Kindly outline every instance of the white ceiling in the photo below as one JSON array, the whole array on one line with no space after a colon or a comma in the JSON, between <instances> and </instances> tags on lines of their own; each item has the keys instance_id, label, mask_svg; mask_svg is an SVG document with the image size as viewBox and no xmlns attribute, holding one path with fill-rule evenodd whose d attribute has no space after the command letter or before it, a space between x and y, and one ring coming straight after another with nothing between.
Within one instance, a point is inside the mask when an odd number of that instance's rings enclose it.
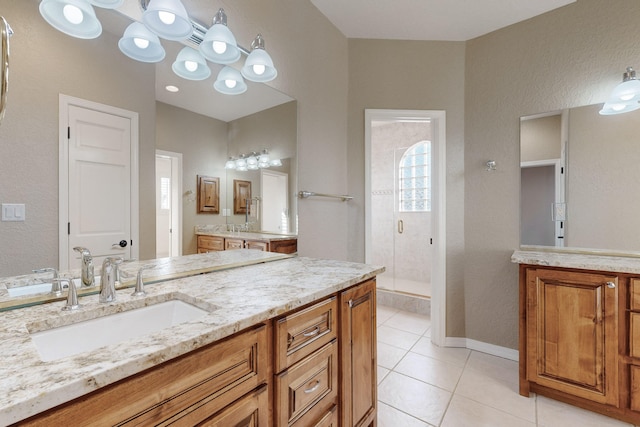
<instances>
[{"instance_id":1,"label":"white ceiling","mask_svg":"<svg viewBox=\"0 0 640 427\"><path fill-rule=\"evenodd\" d=\"M348 38L415 40L433 40L466 41L574 2L577 0L309 0Z\"/></svg>"}]
</instances>

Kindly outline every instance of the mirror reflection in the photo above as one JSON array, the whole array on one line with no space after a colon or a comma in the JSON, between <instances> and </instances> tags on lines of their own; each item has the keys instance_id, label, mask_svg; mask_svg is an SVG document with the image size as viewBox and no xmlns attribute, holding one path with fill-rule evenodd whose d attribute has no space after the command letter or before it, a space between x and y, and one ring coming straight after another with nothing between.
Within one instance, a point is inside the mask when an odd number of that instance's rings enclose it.
<instances>
[{"instance_id":1,"label":"mirror reflection","mask_svg":"<svg viewBox=\"0 0 640 427\"><path fill-rule=\"evenodd\" d=\"M640 170L637 166L637 154L640 149L640 114L633 112L617 115L605 116L597 114L602 105L589 105L553 112L521 117L521 244L626 251L638 251L640 247L637 230L640 230L640 199L634 197L640 178Z\"/></svg>"},{"instance_id":2,"label":"mirror reflection","mask_svg":"<svg viewBox=\"0 0 640 427\"><path fill-rule=\"evenodd\" d=\"M63 265L58 236L62 234L58 172L63 167L59 162L59 94L66 95L135 112L139 118L139 152L137 162L139 185L139 228L137 236L130 239L136 250L137 259L155 259L157 232L146 218L157 217L163 199L155 194L161 191L161 180L155 181L156 160L163 152L180 155L182 162L182 173L176 180L180 185L171 195L182 215L177 229L174 222L167 223L173 235L178 234L182 254L196 253L195 225L211 224L224 226L228 223L246 223L244 215L223 214L233 205L233 193L227 190L235 178L252 181L253 194L263 203L256 206L249 221L259 231L267 215L262 210L269 200L261 183L263 170L242 174L234 170L229 177L224 166L228 157L251 151L268 149L269 154L282 160L282 166L268 168L268 172L286 174L288 179L286 208L277 208L287 215L281 232L296 233L296 101L265 84L249 82L247 92L238 96L220 95L212 87L218 69L211 63L212 78L193 84L177 77L171 70L171 64L182 47L180 43L161 40L167 52L166 60L158 65L141 63L127 58L117 48L118 41L130 20L117 12L95 9L103 26L103 34L93 41L72 38L55 30L39 16L37 0L0 0L2 13L15 31L11 47L12 70L7 113L0 129L0 156L2 162L0 202L23 204L26 208L26 222L0 222L4 244L0 251L0 277L28 274L32 269L47 267L75 269L80 267L79 257L69 249L68 265ZM198 175L220 177L220 210L218 214L198 213L196 196ZM164 89L169 83L181 86L179 94L171 94ZM95 265L99 267L101 259L96 256ZM269 225L271 232L280 232Z\"/></svg>"}]
</instances>

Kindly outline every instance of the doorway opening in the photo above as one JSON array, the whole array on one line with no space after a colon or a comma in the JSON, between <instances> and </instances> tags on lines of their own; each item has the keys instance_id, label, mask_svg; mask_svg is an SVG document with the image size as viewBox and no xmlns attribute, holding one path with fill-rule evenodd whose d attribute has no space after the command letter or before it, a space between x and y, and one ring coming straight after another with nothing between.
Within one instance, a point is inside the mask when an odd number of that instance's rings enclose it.
<instances>
[{"instance_id":1,"label":"doorway opening","mask_svg":"<svg viewBox=\"0 0 640 427\"><path fill-rule=\"evenodd\" d=\"M365 191L366 195L365 236L365 252L366 262L385 266L387 271L378 277L379 295L392 301L399 301L404 306L410 305L420 312L427 310L431 313L433 329L432 340L437 344L443 343L445 332L445 201L445 113L441 111L399 110L367 110L365 112Z\"/></svg>"},{"instance_id":2,"label":"doorway opening","mask_svg":"<svg viewBox=\"0 0 640 427\"><path fill-rule=\"evenodd\" d=\"M182 186L182 154L168 151L156 150L156 258L182 256L182 205L180 201L180 190Z\"/></svg>"}]
</instances>

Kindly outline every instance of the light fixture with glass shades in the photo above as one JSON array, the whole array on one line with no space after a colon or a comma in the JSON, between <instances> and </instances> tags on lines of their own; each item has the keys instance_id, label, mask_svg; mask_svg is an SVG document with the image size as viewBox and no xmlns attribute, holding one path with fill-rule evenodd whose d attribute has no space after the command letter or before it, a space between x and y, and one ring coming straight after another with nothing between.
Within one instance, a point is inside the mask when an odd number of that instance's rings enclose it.
<instances>
[{"instance_id":1,"label":"light fixture with glass shades","mask_svg":"<svg viewBox=\"0 0 640 427\"><path fill-rule=\"evenodd\" d=\"M273 80L277 75L277 71L269 54L265 51L264 44L264 40L261 34L258 34L251 44L252 50L248 56L241 71L242 75L247 79L256 82L267 82Z\"/></svg>"},{"instance_id":2,"label":"light fixture with glass shades","mask_svg":"<svg viewBox=\"0 0 640 427\"><path fill-rule=\"evenodd\" d=\"M118 44L121 51L130 58L142 62L154 63L162 61L165 57L165 51L159 38L181 42L185 46L178 54L176 59L172 64L172 69L177 76L189 80L204 80L210 77L212 72L207 61L223 65L213 85L214 89L223 94L236 95L244 93L248 88L244 79L260 83L268 82L276 78L277 72L272 59L265 49L265 43L261 34L257 35L251 44L251 51L237 44L236 38L227 25L227 16L221 7L215 15L210 29L190 19L184 6L180 0L138 0L142 11L142 22L135 21L127 27ZM42 0L39 7L40 13L49 24L63 33L78 38L89 39L98 37L102 32L102 26L95 13L93 6L109 9L119 8L125 0ZM229 66L240 60L243 54L247 56L243 65Z\"/></svg>"},{"instance_id":3,"label":"light fixture with glass shades","mask_svg":"<svg viewBox=\"0 0 640 427\"><path fill-rule=\"evenodd\" d=\"M180 0L150 0L146 6L142 16L143 23L153 32L160 37L165 39L178 41L187 39L193 32L193 28L190 19L184 6Z\"/></svg>"},{"instance_id":4,"label":"light fixture with glass shades","mask_svg":"<svg viewBox=\"0 0 640 427\"><path fill-rule=\"evenodd\" d=\"M179 52L175 61L172 65L172 69L176 75L188 80L202 80L206 79L211 75L211 71L205 59L200 53L200 52L190 47L186 46Z\"/></svg>"},{"instance_id":5,"label":"light fixture with glass shades","mask_svg":"<svg viewBox=\"0 0 640 427\"><path fill-rule=\"evenodd\" d=\"M267 149L263 149L259 154L255 151L247 154L242 154L236 158L230 157L225 164L225 168L240 171L264 169L271 167L278 167L283 165L281 159L270 159L270 157Z\"/></svg>"},{"instance_id":6,"label":"light fixture with glass shades","mask_svg":"<svg viewBox=\"0 0 640 427\"><path fill-rule=\"evenodd\" d=\"M624 113L633 111L640 108L640 82L636 77L636 71L631 67L627 67L626 71L623 74L623 82L616 86L612 92L609 98L598 113L602 115L611 115Z\"/></svg>"},{"instance_id":7,"label":"light fixture with glass shades","mask_svg":"<svg viewBox=\"0 0 640 427\"><path fill-rule=\"evenodd\" d=\"M199 46L200 51L206 58L212 62L220 64L230 64L235 62L241 57L241 52L238 46L234 35L227 26L227 17L222 7L216 14L213 20L213 24L211 28L207 30L202 41Z\"/></svg>"},{"instance_id":8,"label":"light fixture with glass shades","mask_svg":"<svg viewBox=\"0 0 640 427\"><path fill-rule=\"evenodd\" d=\"M213 86L218 92L229 95L236 95L244 93L247 89L247 86L240 72L234 68L229 66L224 66L222 70L219 73Z\"/></svg>"},{"instance_id":9,"label":"light fixture with glass shades","mask_svg":"<svg viewBox=\"0 0 640 427\"><path fill-rule=\"evenodd\" d=\"M135 60L143 62L154 63L162 61L165 56L165 51L159 40L158 36L153 33L143 24L139 22L132 22L125 30L123 37L119 40L118 45L119 49L127 56Z\"/></svg>"},{"instance_id":10,"label":"light fixture with glass shades","mask_svg":"<svg viewBox=\"0 0 640 427\"><path fill-rule=\"evenodd\" d=\"M92 5L86 0L42 0L39 6L39 10L41 15L49 24L58 30L70 36L82 39L91 39L99 37L102 32L102 26L96 15Z\"/></svg>"}]
</instances>

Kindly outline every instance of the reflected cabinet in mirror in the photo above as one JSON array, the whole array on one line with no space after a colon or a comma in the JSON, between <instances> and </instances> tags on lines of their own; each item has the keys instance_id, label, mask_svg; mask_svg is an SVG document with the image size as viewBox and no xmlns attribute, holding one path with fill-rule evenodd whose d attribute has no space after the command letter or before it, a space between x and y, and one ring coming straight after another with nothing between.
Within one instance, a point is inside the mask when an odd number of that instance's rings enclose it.
<instances>
[{"instance_id":1,"label":"reflected cabinet in mirror","mask_svg":"<svg viewBox=\"0 0 640 427\"><path fill-rule=\"evenodd\" d=\"M3 245L0 249L0 277L28 274L34 269L49 267L70 270L80 268L79 254L69 251L67 265L61 262L59 243L67 228L58 172L66 168L59 141L67 135L66 124L60 122L60 94L136 113L139 119L138 148L133 161L138 171L133 180L138 210L129 214L138 229L139 240L130 239L141 260L158 257L156 250L159 232L152 224L163 224L162 209L168 209L171 200L177 203L176 212L181 214L179 230L182 252L175 255L196 253L195 225L245 224L247 218L233 213L233 179L250 181L255 206L248 220L256 230L262 229L267 217L276 216L281 220L278 226L268 226L269 231L295 233L297 216L295 198L297 181L296 160L297 106L295 100L266 84L249 82L247 91L239 96L222 95L214 90L213 83L222 66L210 62L211 78L197 82L184 80L174 74L170 67L183 44L160 40L166 51L165 61L157 64L142 63L128 58L118 48L118 42L131 19L119 11L95 8L104 29L98 39L86 40L70 37L49 26L38 12L39 0L0 0L0 10L13 29L11 87L6 113L0 132L0 203L25 204L26 221L0 222ZM273 159L281 159L281 164L254 171L229 171L224 167L228 157L266 149ZM155 175L158 152L174 154L181 159L181 173L177 177L171 165L166 173L177 186L176 191L162 195L162 180ZM202 213L198 205L198 176L219 178L217 200ZM271 175L286 176L287 185L279 193L272 192L266 183ZM139 0L126 0L124 7L139 9ZM255 34L235 35L248 45ZM169 84L179 87L181 92L171 94L164 89ZM167 223L164 233L176 232L175 224ZM278 208L268 208L273 194ZM102 260L97 256L93 263L98 267Z\"/></svg>"},{"instance_id":2,"label":"reflected cabinet in mirror","mask_svg":"<svg viewBox=\"0 0 640 427\"><path fill-rule=\"evenodd\" d=\"M640 200L637 196L640 182L640 112L606 116L597 114L602 105L589 105L554 112L522 117L520 122L521 174L521 244L621 251L640 251Z\"/></svg>"}]
</instances>

